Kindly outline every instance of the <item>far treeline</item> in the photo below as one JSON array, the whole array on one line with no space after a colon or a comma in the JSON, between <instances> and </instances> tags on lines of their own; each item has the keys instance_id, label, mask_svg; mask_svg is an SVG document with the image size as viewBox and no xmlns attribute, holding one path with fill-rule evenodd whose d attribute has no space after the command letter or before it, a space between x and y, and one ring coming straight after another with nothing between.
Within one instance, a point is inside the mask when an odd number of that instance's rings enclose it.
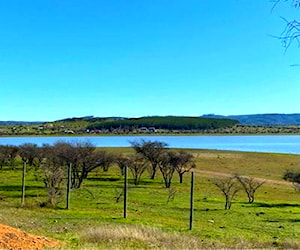
<instances>
[{"instance_id":1,"label":"far treeline","mask_svg":"<svg viewBox=\"0 0 300 250\"><path fill-rule=\"evenodd\" d=\"M76 117L50 122L0 122L0 136L12 136L26 135L30 136L39 135L43 136L54 135L77 135L100 134L161 134L183 134L187 133L200 134L287 134L300 134L300 125L278 126L280 125L248 125L234 119L197 117L173 116L152 116L136 118L112 117L98 117L89 116L85 117Z\"/></svg>"},{"instance_id":2,"label":"far treeline","mask_svg":"<svg viewBox=\"0 0 300 250\"><path fill-rule=\"evenodd\" d=\"M136 129L147 128L167 130L195 130L216 129L229 127L233 127L234 125L238 124L238 121L229 119L200 118L198 117L151 117L131 118L116 120L106 120L90 124L86 129L93 130L101 130L106 129L110 130L117 129L126 129L130 131Z\"/></svg>"}]
</instances>

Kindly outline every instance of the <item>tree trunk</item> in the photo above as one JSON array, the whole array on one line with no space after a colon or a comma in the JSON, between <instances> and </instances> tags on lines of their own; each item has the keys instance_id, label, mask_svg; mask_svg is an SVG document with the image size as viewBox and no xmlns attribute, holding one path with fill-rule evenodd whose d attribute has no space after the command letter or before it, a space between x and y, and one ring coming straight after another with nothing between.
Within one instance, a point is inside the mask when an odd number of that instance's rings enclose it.
<instances>
[{"instance_id":1,"label":"tree trunk","mask_svg":"<svg viewBox=\"0 0 300 250\"><path fill-rule=\"evenodd\" d=\"M226 196L225 209L226 210L230 209L231 205L230 206L230 201L229 197Z\"/></svg>"},{"instance_id":2,"label":"tree trunk","mask_svg":"<svg viewBox=\"0 0 300 250\"><path fill-rule=\"evenodd\" d=\"M183 173L179 173L180 183L183 183Z\"/></svg>"},{"instance_id":3,"label":"tree trunk","mask_svg":"<svg viewBox=\"0 0 300 250\"><path fill-rule=\"evenodd\" d=\"M153 166L152 165L151 176L150 174L150 179L155 179L156 171L156 165L155 167Z\"/></svg>"},{"instance_id":4,"label":"tree trunk","mask_svg":"<svg viewBox=\"0 0 300 250\"><path fill-rule=\"evenodd\" d=\"M251 205L254 201L254 196L249 196L249 202Z\"/></svg>"}]
</instances>

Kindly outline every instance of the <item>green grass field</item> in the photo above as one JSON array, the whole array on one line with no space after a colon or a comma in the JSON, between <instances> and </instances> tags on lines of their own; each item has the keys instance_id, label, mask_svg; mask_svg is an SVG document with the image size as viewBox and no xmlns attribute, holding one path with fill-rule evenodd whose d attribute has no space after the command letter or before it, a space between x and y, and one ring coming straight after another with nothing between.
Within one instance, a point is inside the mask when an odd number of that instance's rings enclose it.
<instances>
[{"instance_id":1,"label":"green grass field","mask_svg":"<svg viewBox=\"0 0 300 250\"><path fill-rule=\"evenodd\" d=\"M283 181L282 176L286 170L300 170L300 156L283 154L269 154L206 150L187 150L196 156L197 165L195 191L195 201L194 226L192 231L188 230L189 226L189 205L190 175L185 175L183 184L179 183L178 177L175 173L170 191L164 188L163 180L159 174L155 180L150 180L147 173L144 174L140 185L136 186L129 180L128 201L128 219L123 219L123 198L116 202L116 197L120 194L123 184L123 178L118 167L112 167L107 173L100 170L91 174L88 179L84 181L82 188L71 192L71 205L70 210L65 210L65 200L64 196L56 209L38 206L48 198L41 179L35 179L33 170L29 170L26 180L26 206L21 208L21 165L15 171L5 167L1 170L0 195L0 221L5 224L19 228L25 231L62 240L65 244L64 249L137 248L218 248L222 247L251 248L268 248L272 247L289 248L300 248L300 194L293 189L292 185ZM231 210L224 210L224 199L221 193L213 183L214 179L222 178L224 174L239 174L271 180L258 189L254 204L248 204L246 194L241 190L234 201ZM125 153L131 152L131 148L112 148L111 151ZM175 193L174 200L167 202L171 191Z\"/></svg>"}]
</instances>

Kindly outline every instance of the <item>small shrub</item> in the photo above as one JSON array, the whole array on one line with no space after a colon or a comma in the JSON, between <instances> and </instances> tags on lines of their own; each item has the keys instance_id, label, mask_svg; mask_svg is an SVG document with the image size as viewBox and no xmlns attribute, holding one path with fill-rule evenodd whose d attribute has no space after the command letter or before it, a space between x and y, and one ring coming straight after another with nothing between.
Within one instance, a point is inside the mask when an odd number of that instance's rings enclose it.
<instances>
[{"instance_id":1,"label":"small shrub","mask_svg":"<svg viewBox=\"0 0 300 250\"><path fill-rule=\"evenodd\" d=\"M229 210L231 208L232 202L232 201L239 190L239 186L237 184L236 178L234 177L229 177L225 179L215 180L215 184L221 191L225 197L225 210Z\"/></svg>"}]
</instances>

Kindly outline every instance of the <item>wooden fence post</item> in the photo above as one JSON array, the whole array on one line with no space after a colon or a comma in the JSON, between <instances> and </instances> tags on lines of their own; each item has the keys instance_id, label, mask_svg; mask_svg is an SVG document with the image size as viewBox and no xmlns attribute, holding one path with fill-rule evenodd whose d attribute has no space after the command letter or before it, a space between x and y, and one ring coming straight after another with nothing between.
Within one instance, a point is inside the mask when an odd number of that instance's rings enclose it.
<instances>
[{"instance_id":1,"label":"wooden fence post","mask_svg":"<svg viewBox=\"0 0 300 250\"><path fill-rule=\"evenodd\" d=\"M194 209L194 173L192 170L191 175L191 182L190 199L190 219L189 230L192 230L193 226Z\"/></svg>"},{"instance_id":2,"label":"wooden fence post","mask_svg":"<svg viewBox=\"0 0 300 250\"><path fill-rule=\"evenodd\" d=\"M128 187L127 183L128 185L127 179L128 173L127 164L125 164L124 175L124 206L123 217L126 218L127 218L127 195Z\"/></svg>"},{"instance_id":3,"label":"wooden fence post","mask_svg":"<svg viewBox=\"0 0 300 250\"><path fill-rule=\"evenodd\" d=\"M22 195L21 202L21 206L24 206L25 204L25 185L26 169L26 163L24 160L23 164L23 168L22 179Z\"/></svg>"},{"instance_id":4,"label":"wooden fence post","mask_svg":"<svg viewBox=\"0 0 300 250\"><path fill-rule=\"evenodd\" d=\"M71 183L71 175L72 167L72 163L71 163L69 164L68 165L68 174L67 189L67 194L66 205L66 209L69 209L70 199Z\"/></svg>"}]
</instances>

